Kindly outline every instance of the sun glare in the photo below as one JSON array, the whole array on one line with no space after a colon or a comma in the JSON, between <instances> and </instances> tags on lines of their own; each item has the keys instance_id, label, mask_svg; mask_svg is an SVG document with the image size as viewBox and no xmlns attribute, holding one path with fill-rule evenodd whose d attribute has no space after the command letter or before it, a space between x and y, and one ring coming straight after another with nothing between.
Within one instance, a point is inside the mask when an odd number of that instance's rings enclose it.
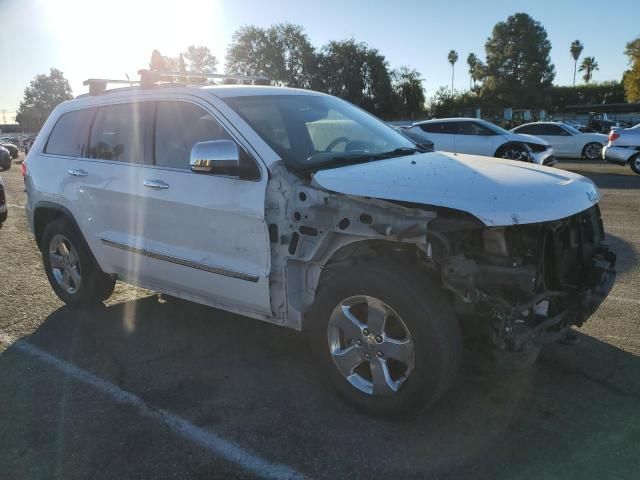
<instances>
[{"instance_id":1,"label":"sun glare","mask_svg":"<svg viewBox=\"0 0 640 480\"><path fill-rule=\"evenodd\" d=\"M178 2L111 0L107 2L88 0L61 0L54 2L43 0L42 6L47 25L44 27L51 32L63 63L62 68L71 78L104 77L122 78L126 74L135 77L137 70L147 66L153 49L159 49L163 55L175 56L189 45L206 45L221 58L225 45L221 45L216 33L220 31L219 25L223 16L220 2L216 0L182 0Z\"/></svg>"}]
</instances>

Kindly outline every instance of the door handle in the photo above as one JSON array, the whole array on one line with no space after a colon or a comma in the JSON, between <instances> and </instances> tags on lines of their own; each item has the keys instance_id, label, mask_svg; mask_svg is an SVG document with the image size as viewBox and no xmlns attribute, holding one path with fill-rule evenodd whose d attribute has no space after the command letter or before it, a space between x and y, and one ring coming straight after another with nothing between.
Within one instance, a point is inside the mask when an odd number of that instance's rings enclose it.
<instances>
[{"instance_id":1,"label":"door handle","mask_svg":"<svg viewBox=\"0 0 640 480\"><path fill-rule=\"evenodd\" d=\"M87 176L89 174L87 172L81 169L71 169L67 171L68 174L72 176L83 177Z\"/></svg>"},{"instance_id":2,"label":"door handle","mask_svg":"<svg viewBox=\"0 0 640 480\"><path fill-rule=\"evenodd\" d=\"M144 180L144 186L147 187L155 189L168 189L170 185L161 180Z\"/></svg>"}]
</instances>

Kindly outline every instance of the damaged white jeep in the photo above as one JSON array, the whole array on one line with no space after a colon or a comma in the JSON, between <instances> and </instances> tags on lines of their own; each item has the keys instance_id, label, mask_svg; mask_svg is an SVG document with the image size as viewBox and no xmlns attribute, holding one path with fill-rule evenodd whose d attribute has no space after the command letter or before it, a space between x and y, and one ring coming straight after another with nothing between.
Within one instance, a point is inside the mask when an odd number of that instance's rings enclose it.
<instances>
[{"instance_id":1,"label":"damaged white jeep","mask_svg":"<svg viewBox=\"0 0 640 480\"><path fill-rule=\"evenodd\" d=\"M113 292L115 279L306 332L315 357L337 390L360 410L378 414L404 413L435 403L453 382L460 362L463 338L481 344L507 361L523 356L533 357L544 343L560 339L570 326L583 324L610 292L615 278L615 256L603 243L604 233L598 205L599 192L590 180L565 171L513 161L422 151L417 145L368 113L334 97L309 91L259 86L178 86L149 82L141 86L108 90L98 89L54 109L26 159L27 212L52 288L65 303L76 305L103 301Z\"/></svg>"}]
</instances>

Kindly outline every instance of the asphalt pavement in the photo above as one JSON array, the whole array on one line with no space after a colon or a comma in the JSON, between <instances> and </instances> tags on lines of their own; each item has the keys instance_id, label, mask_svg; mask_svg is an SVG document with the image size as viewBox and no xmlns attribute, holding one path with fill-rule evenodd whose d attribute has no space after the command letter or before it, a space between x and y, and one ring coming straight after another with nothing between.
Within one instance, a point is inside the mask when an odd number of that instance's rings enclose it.
<instances>
[{"instance_id":1,"label":"asphalt pavement","mask_svg":"<svg viewBox=\"0 0 640 480\"><path fill-rule=\"evenodd\" d=\"M103 307L77 311L64 306L51 292L25 218L23 186L18 164L2 174L8 192L9 218L0 235L0 479L277 478L512 479L636 479L640 468L640 177L623 167L578 160L557 165L593 178L603 194L601 206L609 243L618 255L618 278L612 294L579 333L581 342L573 348L554 344L546 348L535 366L516 372L479 368L469 355L455 387L433 408L410 420L388 421L361 415L339 400L313 365L304 335L236 315L178 300L160 300L154 293L118 283L114 296Z\"/></svg>"}]
</instances>

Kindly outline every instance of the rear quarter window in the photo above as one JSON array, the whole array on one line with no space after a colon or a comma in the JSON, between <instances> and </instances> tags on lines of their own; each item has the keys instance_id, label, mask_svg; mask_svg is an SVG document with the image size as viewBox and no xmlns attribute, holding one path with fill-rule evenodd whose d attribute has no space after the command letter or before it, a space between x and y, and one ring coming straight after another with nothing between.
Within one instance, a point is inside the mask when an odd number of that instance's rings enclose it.
<instances>
[{"instance_id":1,"label":"rear quarter window","mask_svg":"<svg viewBox=\"0 0 640 480\"><path fill-rule=\"evenodd\" d=\"M87 156L87 141L89 128L96 110L92 108L69 112L62 115L57 121L50 134L44 149L44 153L63 156L78 157Z\"/></svg>"}]
</instances>

